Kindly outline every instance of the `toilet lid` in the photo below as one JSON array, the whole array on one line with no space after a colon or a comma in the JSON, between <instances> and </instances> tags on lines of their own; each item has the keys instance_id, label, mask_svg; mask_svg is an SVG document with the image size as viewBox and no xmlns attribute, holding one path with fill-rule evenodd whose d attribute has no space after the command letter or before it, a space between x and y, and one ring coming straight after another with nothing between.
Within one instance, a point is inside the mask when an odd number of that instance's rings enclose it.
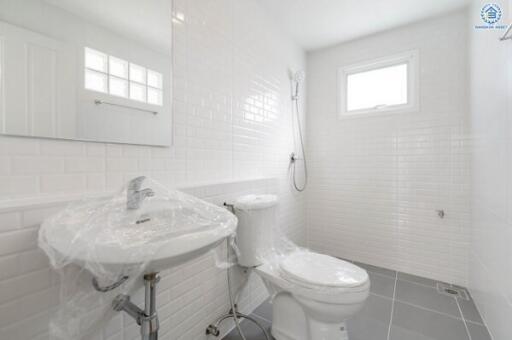
<instances>
[{"instance_id":1,"label":"toilet lid","mask_svg":"<svg viewBox=\"0 0 512 340\"><path fill-rule=\"evenodd\" d=\"M293 280L317 286L345 288L356 287L365 283L368 279L368 275L365 270L350 263L330 256L311 252L296 252L291 254L281 261L280 268L284 274Z\"/></svg>"}]
</instances>

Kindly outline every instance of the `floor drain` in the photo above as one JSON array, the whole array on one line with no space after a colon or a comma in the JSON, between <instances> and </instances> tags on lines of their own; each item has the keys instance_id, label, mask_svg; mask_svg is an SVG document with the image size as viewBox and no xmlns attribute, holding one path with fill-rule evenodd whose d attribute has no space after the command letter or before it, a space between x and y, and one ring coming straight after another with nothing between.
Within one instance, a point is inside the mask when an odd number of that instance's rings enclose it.
<instances>
[{"instance_id":1,"label":"floor drain","mask_svg":"<svg viewBox=\"0 0 512 340\"><path fill-rule=\"evenodd\" d=\"M440 294L447 295L453 297L460 298L465 300L469 300L469 295L466 289L459 287L455 287L451 285L444 283L438 282L437 285L437 290Z\"/></svg>"}]
</instances>

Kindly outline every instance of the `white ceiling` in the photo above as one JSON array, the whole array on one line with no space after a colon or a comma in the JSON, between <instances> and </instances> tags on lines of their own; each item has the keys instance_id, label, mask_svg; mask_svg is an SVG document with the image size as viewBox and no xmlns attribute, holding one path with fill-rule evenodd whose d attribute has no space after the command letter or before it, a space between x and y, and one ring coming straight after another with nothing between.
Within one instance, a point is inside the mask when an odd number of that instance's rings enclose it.
<instances>
[{"instance_id":1,"label":"white ceiling","mask_svg":"<svg viewBox=\"0 0 512 340\"><path fill-rule=\"evenodd\" d=\"M310 50L324 47L374 33L432 17L443 15L467 5L468 0L260 0L263 6L295 41L306 50Z\"/></svg>"}]
</instances>

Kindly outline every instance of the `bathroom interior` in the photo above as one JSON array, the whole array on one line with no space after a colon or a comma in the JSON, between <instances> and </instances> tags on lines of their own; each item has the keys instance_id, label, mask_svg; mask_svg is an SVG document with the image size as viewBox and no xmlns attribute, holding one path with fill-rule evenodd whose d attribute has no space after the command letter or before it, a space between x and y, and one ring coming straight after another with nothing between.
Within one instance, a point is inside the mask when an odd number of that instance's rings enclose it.
<instances>
[{"instance_id":1,"label":"bathroom interior","mask_svg":"<svg viewBox=\"0 0 512 340\"><path fill-rule=\"evenodd\" d=\"M512 73L512 0L386 0L0 0L0 340L432 340L512 340Z\"/></svg>"}]
</instances>

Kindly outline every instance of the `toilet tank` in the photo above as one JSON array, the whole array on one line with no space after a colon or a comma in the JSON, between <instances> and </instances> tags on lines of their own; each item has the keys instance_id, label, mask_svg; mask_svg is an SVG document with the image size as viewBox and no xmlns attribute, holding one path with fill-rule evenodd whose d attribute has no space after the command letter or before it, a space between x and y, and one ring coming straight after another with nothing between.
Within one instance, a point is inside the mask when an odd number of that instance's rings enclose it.
<instances>
[{"instance_id":1,"label":"toilet tank","mask_svg":"<svg viewBox=\"0 0 512 340\"><path fill-rule=\"evenodd\" d=\"M235 213L238 219L238 224L236 240L239 251L238 261L239 265L246 267L254 267L263 264L263 259L272 251L273 239L273 231L276 221L276 210L278 201L276 195L248 195L240 197L235 201L234 206Z\"/></svg>"}]
</instances>

